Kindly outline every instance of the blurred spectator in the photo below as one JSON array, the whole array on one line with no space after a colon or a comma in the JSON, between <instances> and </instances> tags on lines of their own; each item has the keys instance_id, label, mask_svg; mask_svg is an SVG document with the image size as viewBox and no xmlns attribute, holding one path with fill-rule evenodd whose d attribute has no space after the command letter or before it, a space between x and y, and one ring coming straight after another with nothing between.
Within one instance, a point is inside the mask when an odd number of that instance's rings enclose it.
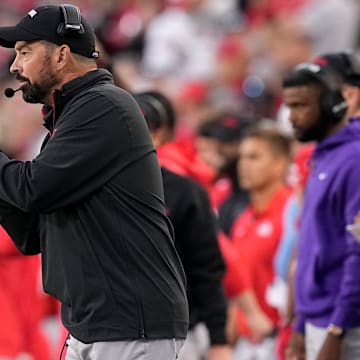
<instances>
[{"instance_id":1,"label":"blurred spectator","mask_svg":"<svg viewBox=\"0 0 360 360\"><path fill-rule=\"evenodd\" d=\"M289 16L283 16L275 18L271 24L267 33L268 47L270 55L280 67L281 71L289 72L296 64L307 61L319 54L332 51L342 51L354 47L356 42L356 35L358 31L359 6L352 0L307 0L305 4L296 12ZM337 29L334 35L333 29Z\"/></svg>"},{"instance_id":2,"label":"blurred spectator","mask_svg":"<svg viewBox=\"0 0 360 360\"><path fill-rule=\"evenodd\" d=\"M274 92L270 74L275 70L270 62L261 55L262 45L258 48L254 46L254 42L259 43L263 40L259 35L253 38L248 34L235 32L225 34L220 41L217 50L213 76L210 82L211 86L210 97L211 101L216 108L223 108L232 107L234 111L251 115L261 118L271 118L274 113L276 105L276 95Z\"/></svg>"},{"instance_id":3,"label":"blurred spectator","mask_svg":"<svg viewBox=\"0 0 360 360\"><path fill-rule=\"evenodd\" d=\"M257 129L247 134L240 143L239 176L241 186L250 193L250 206L236 219L231 232L231 236L238 254L241 258L245 284L245 288L254 294L254 300L258 303L261 310L269 320L271 325L269 331L256 339L244 320L242 313L238 313L239 336L234 352L234 359L238 360L262 359L267 360L276 359L275 350L275 334L280 325L280 309L285 308L287 274L292 253L295 237L294 227L297 222L293 212L296 208L292 190L286 184L286 177L290 163L290 140L274 129Z\"/></svg>"},{"instance_id":4,"label":"blurred spectator","mask_svg":"<svg viewBox=\"0 0 360 360\"><path fill-rule=\"evenodd\" d=\"M19 360L23 359L36 360L49 360L49 345L45 336L41 329L42 311L42 303L41 299L46 295L41 291L40 276L40 260L38 256L29 256L25 258L16 248L9 236L1 226L0 229L0 303L1 315L0 338L0 359Z\"/></svg>"},{"instance_id":5,"label":"blurred spectator","mask_svg":"<svg viewBox=\"0 0 360 360\"><path fill-rule=\"evenodd\" d=\"M226 271L224 279L224 287L230 303L229 310L229 314L227 326L228 339L232 345L236 342L238 335L235 329L237 328L236 319L237 321L236 314L239 308L240 308L246 319L246 323L251 330L254 339L261 339L270 332L272 331L272 326L271 322L261 309L252 290L247 288L246 280L244 278L244 274L242 270L242 265L243 261L241 256L237 253L234 245L227 236L226 237L221 231L218 236L220 247L224 257L226 265Z\"/></svg>"},{"instance_id":6,"label":"blurred spectator","mask_svg":"<svg viewBox=\"0 0 360 360\"><path fill-rule=\"evenodd\" d=\"M205 101L201 95L201 101L199 105L197 100L192 104L189 104L189 115L193 114L190 109L193 109L198 106L198 113L195 113L196 121L194 124L194 129L181 130L181 135L178 139L174 138L175 131L167 133L168 138L166 143L165 143L157 149L159 159L162 166L178 174L188 176L192 178L202 185L205 189L210 190L215 177L215 171L200 158L197 152L194 141L195 135L195 127L197 128L203 120L200 119L200 114L205 107L204 104ZM165 106L166 112L162 111L162 116L165 117L171 128L176 130L177 116L172 106ZM190 91L191 95L194 94ZM197 94L197 88L195 92Z\"/></svg>"},{"instance_id":7,"label":"blurred spectator","mask_svg":"<svg viewBox=\"0 0 360 360\"><path fill-rule=\"evenodd\" d=\"M175 136L177 140L192 140L197 132L197 130L201 125L208 114L210 110L210 103L209 94L210 88L208 84L203 81L189 81L179 86L179 88L175 93L173 97L174 104L177 116L177 119L175 131Z\"/></svg>"},{"instance_id":8,"label":"blurred spectator","mask_svg":"<svg viewBox=\"0 0 360 360\"><path fill-rule=\"evenodd\" d=\"M214 103L221 103L226 106L231 106L234 108L244 108L244 94L243 87L245 79L248 73L248 68L250 60L250 55L245 43L238 34L229 34L222 38L216 50L216 57L214 67L214 74L212 78L214 87L212 95Z\"/></svg>"},{"instance_id":9,"label":"blurred spectator","mask_svg":"<svg viewBox=\"0 0 360 360\"><path fill-rule=\"evenodd\" d=\"M202 7L203 0L183 0L179 1L169 1L169 6L150 23L146 33L145 39L144 66L145 74L153 78L164 78L176 85L185 80L204 79L209 79L213 68L214 61L215 47L220 36L219 31L209 15Z\"/></svg>"},{"instance_id":10,"label":"blurred spectator","mask_svg":"<svg viewBox=\"0 0 360 360\"><path fill-rule=\"evenodd\" d=\"M228 235L235 219L245 208L248 204L248 194L239 186L239 182L237 174L238 150L239 143L246 130L251 126L255 125L256 120L244 117L230 111L223 111L212 116L199 128L197 137L195 141L199 156L210 166L214 169L216 176L212 187L210 191L210 197L212 206L216 211L218 215L220 228Z\"/></svg>"},{"instance_id":11,"label":"blurred spectator","mask_svg":"<svg viewBox=\"0 0 360 360\"><path fill-rule=\"evenodd\" d=\"M311 39L303 34L294 24L291 18L280 18L275 20L270 24L264 37L267 43L265 46L267 56L274 62L277 74L286 74L298 64L302 62L309 61L313 56L313 49Z\"/></svg>"},{"instance_id":12,"label":"blurred spectator","mask_svg":"<svg viewBox=\"0 0 360 360\"><path fill-rule=\"evenodd\" d=\"M174 227L176 248L182 261L187 279L187 289L190 311L190 330L186 341L181 351L179 359L188 360L200 360L205 357L210 360L230 360L230 349L227 345L226 334L226 321L227 309L226 302L222 287L222 278L225 270L223 260L219 248L215 223L208 197L204 189L188 178L177 175L162 167L165 196L168 214ZM164 103L167 109L171 107L170 101L159 92L150 91L134 94L142 110L151 133L155 148L161 146L171 138L168 134L174 131L174 124L166 119Z\"/></svg>"},{"instance_id":13,"label":"blurred spectator","mask_svg":"<svg viewBox=\"0 0 360 360\"><path fill-rule=\"evenodd\" d=\"M299 32L311 40L313 52L313 55L318 55L322 53L343 51L354 47L355 45L357 31L359 30L359 7L354 0L308 0L308 2L299 12L295 14L295 22L299 28Z\"/></svg>"}]
</instances>

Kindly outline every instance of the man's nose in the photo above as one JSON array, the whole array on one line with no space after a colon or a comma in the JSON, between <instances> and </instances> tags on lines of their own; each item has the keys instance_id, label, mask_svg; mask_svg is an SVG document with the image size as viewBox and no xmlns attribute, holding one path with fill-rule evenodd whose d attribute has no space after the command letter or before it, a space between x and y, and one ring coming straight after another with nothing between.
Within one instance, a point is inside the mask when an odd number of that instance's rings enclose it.
<instances>
[{"instance_id":1,"label":"man's nose","mask_svg":"<svg viewBox=\"0 0 360 360\"><path fill-rule=\"evenodd\" d=\"M15 73L20 71L20 65L17 57L16 57L10 66L10 71L11 73Z\"/></svg>"}]
</instances>

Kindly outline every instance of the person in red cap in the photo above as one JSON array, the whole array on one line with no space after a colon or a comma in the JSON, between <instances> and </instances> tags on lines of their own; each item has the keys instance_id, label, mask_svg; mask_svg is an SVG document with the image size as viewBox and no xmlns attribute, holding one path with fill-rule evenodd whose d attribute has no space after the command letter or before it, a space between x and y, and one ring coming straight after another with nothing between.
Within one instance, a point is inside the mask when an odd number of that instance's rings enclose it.
<instances>
[{"instance_id":1,"label":"person in red cap","mask_svg":"<svg viewBox=\"0 0 360 360\"><path fill-rule=\"evenodd\" d=\"M240 187L237 174L238 148L241 138L251 126L255 126L257 119L244 116L230 109L218 112L207 118L207 120L198 130L197 138L195 143L200 157L215 170L216 176L214 181L210 190L210 197L212 205L218 215L220 227L227 234L229 234L232 224L235 219L247 206L249 201L247 192Z\"/></svg>"},{"instance_id":2,"label":"person in red cap","mask_svg":"<svg viewBox=\"0 0 360 360\"><path fill-rule=\"evenodd\" d=\"M204 83L196 81L192 81L180 87L178 97L174 102L174 107L169 108L165 106L167 109L167 121L173 130L167 142L163 144L157 150L158 155L161 165L178 174L188 176L192 178L202 185L206 190L210 189L215 177L215 171L207 164L203 160L199 155L195 146L196 130L202 122L203 113L207 111L208 104L208 91L207 87Z\"/></svg>"}]
</instances>

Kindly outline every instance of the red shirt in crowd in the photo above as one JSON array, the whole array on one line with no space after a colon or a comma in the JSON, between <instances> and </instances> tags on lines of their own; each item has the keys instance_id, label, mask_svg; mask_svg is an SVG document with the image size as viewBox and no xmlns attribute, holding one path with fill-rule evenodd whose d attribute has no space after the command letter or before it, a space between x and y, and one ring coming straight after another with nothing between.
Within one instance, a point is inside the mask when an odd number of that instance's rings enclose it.
<instances>
[{"instance_id":1,"label":"red shirt in crowd","mask_svg":"<svg viewBox=\"0 0 360 360\"><path fill-rule=\"evenodd\" d=\"M279 320L279 315L277 309L269 305L266 300L266 291L274 279L275 274L274 263L274 259L283 234L283 222L284 211L289 200L293 196L293 192L289 187L283 186L272 197L266 209L262 212L258 213L250 206L238 217L233 226L231 233L231 237L238 256L241 260L240 267L242 274L241 278L243 289L249 289L253 290L261 308L277 327ZM238 323L240 334L247 335L251 334L249 328L245 326L244 316L239 312Z\"/></svg>"},{"instance_id":2,"label":"red shirt in crowd","mask_svg":"<svg viewBox=\"0 0 360 360\"><path fill-rule=\"evenodd\" d=\"M25 256L18 251L10 238L4 229L0 225L0 338L0 358L5 357L12 358L22 353L28 353L32 355L35 360L48 360L49 356L49 352L47 340L41 330L40 323L42 313L41 304L42 306L41 297L46 295L41 293L40 278L40 258L37 256Z\"/></svg>"},{"instance_id":3,"label":"red shirt in crowd","mask_svg":"<svg viewBox=\"0 0 360 360\"><path fill-rule=\"evenodd\" d=\"M192 139L180 140L167 143L158 148L157 151L160 163L164 167L177 174L190 177L202 185L205 189L209 191L215 178L214 170L207 165L198 155Z\"/></svg>"}]
</instances>

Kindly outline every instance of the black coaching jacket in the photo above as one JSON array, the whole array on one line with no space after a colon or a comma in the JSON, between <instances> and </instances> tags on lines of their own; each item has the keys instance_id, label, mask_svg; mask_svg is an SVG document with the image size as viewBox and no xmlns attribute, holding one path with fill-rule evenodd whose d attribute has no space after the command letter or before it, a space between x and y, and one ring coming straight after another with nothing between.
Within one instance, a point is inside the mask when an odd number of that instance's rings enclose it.
<instances>
[{"instance_id":1,"label":"black coaching jacket","mask_svg":"<svg viewBox=\"0 0 360 360\"><path fill-rule=\"evenodd\" d=\"M41 152L34 160L23 162L9 159L0 152L0 222L10 235L19 249L25 254L41 253L44 290L62 302L61 314L64 325L74 337L84 342L137 339L185 338L188 326L188 309L186 297L184 273L173 243L172 228L166 216L163 195L161 173L153 146L144 120L138 107L130 95L114 85L110 74L104 70L96 70L69 82L59 91L55 92L55 107L47 112L45 123L50 132L45 141Z\"/></svg>"},{"instance_id":2,"label":"black coaching jacket","mask_svg":"<svg viewBox=\"0 0 360 360\"><path fill-rule=\"evenodd\" d=\"M219 248L215 223L207 193L196 183L189 178L175 174L164 168L162 170L164 183L165 199L169 216L174 226L176 248L183 263L187 280L187 289L190 312L190 328L201 322L205 323L209 333L211 345L227 344L225 329L227 314L227 305L222 283L225 270L225 264Z\"/></svg>"}]
</instances>

